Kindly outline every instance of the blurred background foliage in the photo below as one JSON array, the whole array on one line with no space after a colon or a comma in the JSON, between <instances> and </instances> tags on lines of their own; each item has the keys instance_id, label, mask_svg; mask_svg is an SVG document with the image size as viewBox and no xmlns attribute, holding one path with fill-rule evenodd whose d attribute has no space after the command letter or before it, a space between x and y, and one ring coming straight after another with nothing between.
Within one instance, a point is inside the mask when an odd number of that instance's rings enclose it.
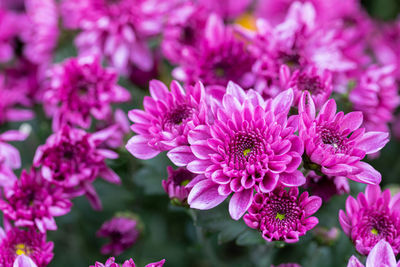
<instances>
[{"instance_id":1,"label":"blurred background foliage","mask_svg":"<svg viewBox=\"0 0 400 267\"><path fill-rule=\"evenodd\" d=\"M350 256L356 253L354 247L341 230L337 217L339 209L344 209L344 204L347 196L335 196L317 212L321 227L338 227L340 233L337 239L329 244L318 241L314 231L310 231L295 244L271 243L264 242L259 233L245 226L244 221L233 221L229 216L226 204L209 211L198 211L172 206L161 185L161 180L167 177L166 167L171 164L164 153L151 160L143 161L134 158L123 148L119 148L120 159L107 162L121 176L123 186L118 186L98 180L94 183L103 204L103 211L94 211L84 197L75 198L72 210L68 215L56 218L59 230L48 233L48 239L55 243L55 257L49 266L88 266L97 260L104 262L108 257L100 254L100 247L107 241L96 237L96 232L105 220L110 219L116 212L127 211L132 212L139 216L145 227L137 243L117 258L119 262L132 257L139 267L151 262L166 258L166 267L249 266L268 266L285 262L297 262L307 267L320 266L331 267L346 266ZM46 139L51 133L51 123L44 115L42 109L39 105L35 110L37 115L29 124L32 128L32 132L27 141L13 144L20 150L23 162L23 168L29 169L37 146L44 143ZM397 189L400 182L400 142L393 139L381 152L381 157L370 162L382 174L382 186ZM362 0L363 4L371 15L377 19L390 20L397 17L400 7L400 0ZM143 97L147 94L146 90L135 86L127 80L120 79L120 84L132 92L132 101L128 104L119 106L125 111L135 108L142 108ZM68 33L62 36L56 55L56 62L77 55L72 45L73 34ZM351 183L351 192L353 196L366 188L361 184ZM0 131L19 128L21 123L4 125ZM167 73L170 67L163 65Z\"/></svg>"}]
</instances>

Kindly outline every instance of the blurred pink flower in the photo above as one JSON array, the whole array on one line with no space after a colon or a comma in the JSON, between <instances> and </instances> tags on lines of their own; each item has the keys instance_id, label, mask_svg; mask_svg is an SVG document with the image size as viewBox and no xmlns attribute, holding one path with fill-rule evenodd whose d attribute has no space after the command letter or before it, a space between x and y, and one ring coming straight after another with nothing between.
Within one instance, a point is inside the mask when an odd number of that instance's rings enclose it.
<instances>
[{"instance_id":1,"label":"blurred pink flower","mask_svg":"<svg viewBox=\"0 0 400 267\"><path fill-rule=\"evenodd\" d=\"M168 176L167 180L162 180L162 185L166 193L167 193L173 204L182 205L187 204L187 198L191 189L187 186L195 177L197 175L187 170L186 168L182 167L175 170L170 166L167 167Z\"/></svg>"}]
</instances>

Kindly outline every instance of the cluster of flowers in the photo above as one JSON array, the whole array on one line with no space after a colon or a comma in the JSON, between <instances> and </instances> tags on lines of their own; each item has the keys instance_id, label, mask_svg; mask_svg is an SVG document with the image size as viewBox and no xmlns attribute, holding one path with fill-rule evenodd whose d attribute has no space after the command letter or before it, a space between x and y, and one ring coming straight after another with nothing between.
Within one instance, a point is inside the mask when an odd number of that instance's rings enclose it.
<instances>
[{"instance_id":1,"label":"cluster of flowers","mask_svg":"<svg viewBox=\"0 0 400 267\"><path fill-rule=\"evenodd\" d=\"M25 265L46 266L52 259L53 242L46 242L46 231L57 229L54 217L69 213L72 198L85 194L95 210L101 208L101 203L92 183L99 177L115 184L121 183L119 176L106 165L105 160L118 158L118 154L112 150L124 144L124 136L129 132L129 123L122 111L113 109L112 104L130 101L130 92L117 84L118 74L128 77L141 86L158 73L161 57L173 65L172 75L174 79L169 88L157 79L150 82L150 95L143 100L144 110L131 110L127 115L134 124L130 128L136 134L127 142L126 149L139 159L151 159L164 150L178 169L168 168L169 177L162 185L174 203L197 209L211 209L230 197L229 212L234 220L242 218L249 227L259 230L266 241L297 242L301 236L318 224L318 219L312 215L334 194L349 193L348 179L370 185L356 200L349 196L345 212L341 211L339 217L343 228L360 253L376 258L375 254L390 245L395 254L400 253L400 232L399 194L391 199L388 191L380 192L381 174L363 160L368 155L375 158L388 141L390 123L394 120L394 112L400 103L396 83L400 81L398 46L400 39L399 22L383 24L376 22L364 12L358 1L348 1L339 7L332 0L301 2L281 0L259 0L254 6L255 14L246 14L253 1L172 0L64 0L59 3L53 0L3 0L0 4L0 124L31 119L35 115L31 108L34 104L42 104L46 115L52 119L53 134L37 149L30 171L23 171L18 180L13 171L21 167L19 152L6 142L25 140L26 134L16 131L8 131L0 135L0 184L2 188L0 207L4 215L4 229L0 234L0 266ZM101 251L117 255L137 239L136 220L126 217L118 217L102 227L98 236L111 236L112 242ZM65 29L79 32L74 40L79 55L54 65L54 54L60 34L59 17ZM334 97L347 105L339 113ZM150 46L159 36L162 40L157 50ZM113 258L104 265L98 263L94 266L115 266ZM313 195L300 191L301 187L310 189ZM400 136L400 127L394 127L394 134ZM131 259L123 266L135 266Z\"/></svg>"}]
</instances>

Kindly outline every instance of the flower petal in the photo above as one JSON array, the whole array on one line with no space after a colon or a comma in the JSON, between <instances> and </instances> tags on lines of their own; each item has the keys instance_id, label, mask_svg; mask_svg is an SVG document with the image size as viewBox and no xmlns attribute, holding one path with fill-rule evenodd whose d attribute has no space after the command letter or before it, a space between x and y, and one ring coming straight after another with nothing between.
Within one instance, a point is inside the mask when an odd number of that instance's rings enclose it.
<instances>
[{"instance_id":1,"label":"flower petal","mask_svg":"<svg viewBox=\"0 0 400 267\"><path fill-rule=\"evenodd\" d=\"M130 139L129 140L126 146L126 149L134 156L140 159L144 160L153 158L158 155L161 151L152 148L148 145L149 139L145 137L140 135L135 135L137 136L134 136Z\"/></svg>"},{"instance_id":2,"label":"flower petal","mask_svg":"<svg viewBox=\"0 0 400 267\"><path fill-rule=\"evenodd\" d=\"M221 203L225 200L227 196L221 196L218 192L218 185L207 179L201 181L194 186L190 192L188 198L188 203L191 208L203 210L207 210L215 207Z\"/></svg>"},{"instance_id":3,"label":"flower petal","mask_svg":"<svg viewBox=\"0 0 400 267\"><path fill-rule=\"evenodd\" d=\"M397 263L396 264L396 260L392 247L383 239L378 242L370 252L367 258L366 265L366 267L386 266L391 267L396 267Z\"/></svg>"},{"instance_id":4,"label":"flower petal","mask_svg":"<svg viewBox=\"0 0 400 267\"><path fill-rule=\"evenodd\" d=\"M229 203L229 212L231 216L234 220L239 220L244 214L250 206L252 202L253 196L253 189L251 188L252 189L242 190L244 191L234 193Z\"/></svg>"}]
</instances>

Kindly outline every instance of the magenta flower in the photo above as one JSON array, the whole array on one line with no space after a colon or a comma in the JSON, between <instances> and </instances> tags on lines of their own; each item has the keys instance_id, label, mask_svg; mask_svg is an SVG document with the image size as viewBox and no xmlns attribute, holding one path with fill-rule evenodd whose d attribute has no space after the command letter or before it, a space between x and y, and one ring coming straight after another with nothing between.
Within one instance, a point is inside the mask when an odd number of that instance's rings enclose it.
<instances>
[{"instance_id":1,"label":"magenta flower","mask_svg":"<svg viewBox=\"0 0 400 267\"><path fill-rule=\"evenodd\" d=\"M101 177L107 181L112 183L119 184L120 180L117 174L105 165L105 158L114 159L118 157L118 154L108 149L99 148L100 145L112 135L114 131L114 127L108 128L93 134L86 133L85 131L64 126L64 127L48 138L45 145L39 146L34 157L34 166L41 169L42 176L51 183L57 186L64 188L65 192L69 197L76 197L85 193L94 208L100 209L101 205L92 183L97 177Z\"/></svg>"},{"instance_id":2,"label":"magenta flower","mask_svg":"<svg viewBox=\"0 0 400 267\"><path fill-rule=\"evenodd\" d=\"M299 137L294 134L296 127L296 117L287 118L293 98L293 92L289 90L285 91L269 102L265 102L259 94L252 90L245 93L243 89L233 83L229 83L220 108L216 108L214 124L208 126L200 125L189 132L189 139L190 146L182 146L171 150L167 155L176 166L186 166L189 171L202 175L203 179L194 185L188 197L188 202L191 208L202 209L210 209L218 205L233 193L229 206L229 211L232 218L238 220L246 211L252 202L254 189L258 186L264 194L274 189L278 182L288 186L299 186L305 183L305 179L302 173L297 169L301 161L301 156L303 152L303 144Z\"/></svg>"},{"instance_id":3,"label":"magenta flower","mask_svg":"<svg viewBox=\"0 0 400 267\"><path fill-rule=\"evenodd\" d=\"M52 251L54 246L53 242L46 242L46 235L38 232L32 229L26 230L15 228L8 229L6 232L0 227L0 266L13 266L13 264L20 264L20 262L28 262L32 265L18 265L21 267L33 267L32 261L39 267L44 267L49 264L53 257ZM22 254L30 258L31 260L23 258L19 258Z\"/></svg>"},{"instance_id":4,"label":"magenta flower","mask_svg":"<svg viewBox=\"0 0 400 267\"><path fill-rule=\"evenodd\" d=\"M347 267L400 267L400 261L396 263L396 258L392 248L389 243L384 240L380 240L369 253L366 261L366 265L364 265L353 255L350 259L348 263Z\"/></svg>"},{"instance_id":5,"label":"magenta flower","mask_svg":"<svg viewBox=\"0 0 400 267\"><path fill-rule=\"evenodd\" d=\"M389 133L389 129L387 123L392 121L394 112L399 105L400 101L400 98L398 94L394 75L395 67L393 66L385 66L383 67L371 66L363 73L355 87L351 92L349 96L350 101L353 103L353 110L362 111L364 116L364 125L367 130L385 131Z\"/></svg>"},{"instance_id":6,"label":"magenta flower","mask_svg":"<svg viewBox=\"0 0 400 267\"><path fill-rule=\"evenodd\" d=\"M140 232L137 219L136 219L131 216L123 215L122 214L114 217L110 220L104 222L100 229L98 230L97 235L99 237L106 237L110 238L110 242L101 248L101 254L111 254L117 256L133 245L137 240L139 236Z\"/></svg>"},{"instance_id":7,"label":"magenta flower","mask_svg":"<svg viewBox=\"0 0 400 267\"><path fill-rule=\"evenodd\" d=\"M32 111L18 108L22 103L26 103L26 99L24 95L20 91L5 87L5 77L2 75L0 75L0 125L8 122L29 120L34 117L34 113Z\"/></svg>"},{"instance_id":8,"label":"magenta flower","mask_svg":"<svg viewBox=\"0 0 400 267\"><path fill-rule=\"evenodd\" d=\"M347 178L342 176L335 176L329 177L325 175L321 176L317 175L313 170L307 176L307 182L305 185L306 188L309 188L312 194L320 197L325 202L329 201L332 196L346 194L350 194L350 187Z\"/></svg>"},{"instance_id":9,"label":"magenta flower","mask_svg":"<svg viewBox=\"0 0 400 267\"><path fill-rule=\"evenodd\" d=\"M317 217L309 217L319 209L322 203L321 198L314 196L309 197L307 192L302 193L298 199L299 191L295 186L288 191L281 186L277 186L272 192L266 193L257 193L254 197L253 201L247 213L243 218L246 224L251 228L259 230L266 241L277 241L281 240L291 244L298 241L300 236L305 235L307 231L315 227L318 223Z\"/></svg>"},{"instance_id":10,"label":"magenta flower","mask_svg":"<svg viewBox=\"0 0 400 267\"><path fill-rule=\"evenodd\" d=\"M131 138L126 145L127 150L133 155L140 159L149 159L154 157L162 151L165 151L188 143L187 138L188 132L196 126L200 124L204 124L206 119L206 109L204 88L202 84L198 83L194 86L189 86L183 89L178 82L174 81L170 84L171 91L167 90L169 88L160 81L154 80L150 82L150 91L151 97L145 97L143 103L144 111L135 109L128 112L128 117L135 123L130 127L137 135Z\"/></svg>"},{"instance_id":11,"label":"magenta flower","mask_svg":"<svg viewBox=\"0 0 400 267\"><path fill-rule=\"evenodd\" d=\"M108 259L105 264L99 263L101 262L96 262L95 265L91 265L90 267L119 267L121 266L117 263L115 263L115 259L116 258L112 257ZM165 259L161 260L162 261L147 264L145 267L161 267L164 265L165 261ZM122 265L122 267L136 267L135 263L134 263L133 259L128 259L130 260L126 260Z\"/></svg>"},{"instance_id":12,"label":"magenta flower","mask_svg":"<svg viewBox=\"0 0 400 267\"><path fill-rule=\"evenodd\" d=\"M170 166L167 167L168 176L167 180L163 180L162 183L163 188L170 198L173 204L181 205L185 205L187 202L187 198L189 194L190 190L187 186L195 177L196 175L185 168L179 168L175 170Z\"/></svg>"},{"instance_id":13,"label":"magenta flower","mask_svg":"<svg viewBox=\"0 0 400 267\"><path fill-rule=\"evenodd\" d=\"M199 81L203 82L207 86L216 86L223 91L229 81L237 83L244 88L250 88L253 84L255 80L254 75L250 72L255 59L246 47L246 43L235 36L233 30L230 26L225 26L221 18L214 14L209 16L204 32L204 36L197 47L185 56L181 62L179 67L175 69L172 74L177 79L189 84Z\"/></svg>"},{"instance_id":14,"label":"magenta flower","mask_svg":"<svg viewBox=\"0 0 400 267\"><path fill-rule=\"evenodd\" d=\"M44 96L44 103L47 114L53 116L53 128L58 129L62 124L67 123L85 128L89 128L91 123L91 115L98 120L104 120L112 114L111 104L128 101L130 98L130 93L125 89L117 85L117 75L113 70L102 67L99 58L88 56L68 59L59 65L56 65L51 72L51 78L50 85Z\"/></svg>"},{"instance_id":15,"label":"magenta flower","mask_svg":"<svg viewBox=\"0 0 400 267\"><path fill-rule=\"evenodd\" d=\"M345 115L342 112L336 113L336 103L334 99L331 99L324 104L317 116L313 99L308 92L304 92L299 107L300 120L299 129L299 134L305 145L305 167L321 172L328 176L344 176L355 181L370 184L379 184L381 177L380 173L374 169L371 165L361 161L367 154L371 154L380 150L388 141L388 133L380 132L365 132L365 128L359 128L363 121L363 116L361 112L351 112Z\"/></svg>"},{"instance_id":16,"label":"magenta flower","mask_svg":"<svg viewBox=\"0 0 400 267\"><path fill-rule=\"evenodd\" d=\"M298 106L303 91L309 91L312 97L317 108L320 108L328 99L332 92L333 87L332 84L332 76L330 72L326 70L322 71L312 66L301 70L297 70L290 74L290 69L287 65L282 65L280 69L280 82L284 88L292 88L294 93L294 106Z\"/></svg>"},{"instance_id":17,"label":"magenta flower","mask_svg":"<svg viewBox=\"0 0 400 267\"><path fill-rule=\"evenodd\" d=\"M400 193L392 198L388 189L381 193L379 185L367 185L365 193L358 193L357 200L350 196L346 199L346 212L340 209L339 216L339 221L346 235L351 239L359 253L367 255L379 240L384 239L391 245L396 255L400 252L400 214L399 210L400 204Z\"/></svg>"},{"instance_id":18,"label":"magenta flower","mask_svg":"<svg viewBox=\"0 0 400 267\"><path fill-rule=\"evenodd\" d=\"M48 230L58 230L54 218L56 216L61 216L67 214L70 210L72 204L69 199L67 199L61 187L52 187L51 184L44 180L39 171L32 169L30 173L24 170L21 175L20 179L15 181L13 187L4 187L4 199L0 199L0 208L3 212L5 220L14 221L14 225L18 227L36 227L40 232L44 233Z\"/></svg>"}]
</instances>

